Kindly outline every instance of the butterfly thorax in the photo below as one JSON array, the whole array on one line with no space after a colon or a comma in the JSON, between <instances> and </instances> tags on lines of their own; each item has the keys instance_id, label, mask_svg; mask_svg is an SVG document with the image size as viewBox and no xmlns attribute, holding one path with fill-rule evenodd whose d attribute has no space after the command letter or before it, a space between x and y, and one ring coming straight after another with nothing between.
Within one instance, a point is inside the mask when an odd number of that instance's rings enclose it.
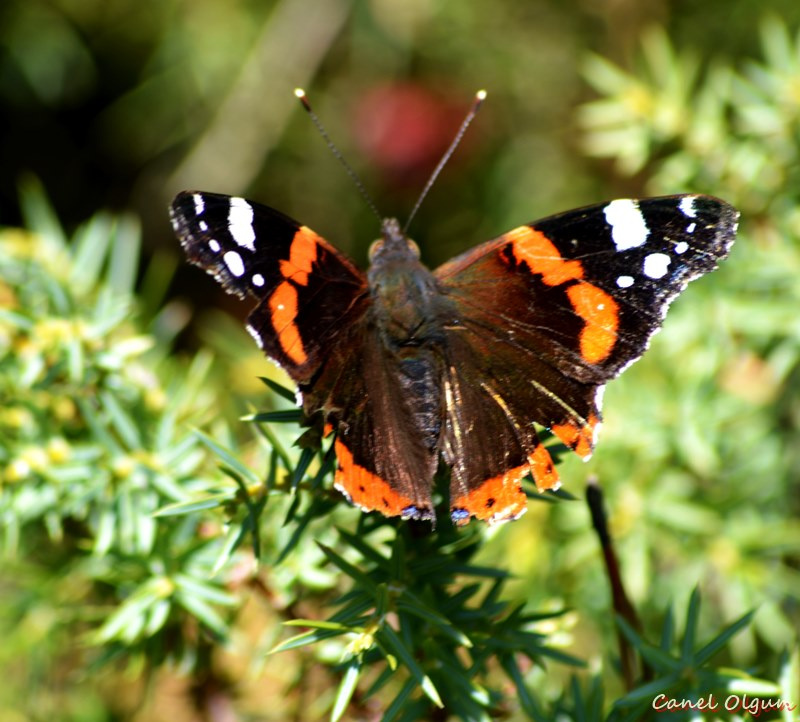
<instances>
[{"instance_id":1,"label":"butterfly thorax","mask_svg":"<svg viewBox=\"0 0 800 722\"><path fill-rule=\"evenodd\" d=\"M367 274L372 302L372 316L384 342L388 347L397 352L405 348L417 348L435 344L438 333L438 321L443 297L436 278L419 260L419 249L415 243L404 235L395 219L386 219L382 226L382 238L374 243L370 252L371 266Z\"/></svg>"}]
</instances>

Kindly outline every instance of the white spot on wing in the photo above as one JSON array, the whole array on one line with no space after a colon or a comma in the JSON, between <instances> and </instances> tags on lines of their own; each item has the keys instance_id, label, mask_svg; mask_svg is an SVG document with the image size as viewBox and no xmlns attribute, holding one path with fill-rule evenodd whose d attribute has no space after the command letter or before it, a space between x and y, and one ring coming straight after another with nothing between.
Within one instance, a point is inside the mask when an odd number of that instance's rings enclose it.
<instances>
[{"instance_id":1,"label":"white spot on wing","mask_svg":"<svg viewBox=\"0 0 800 722\"><path fill-rule=\"evenodd\" d=\"M621 288L628 288L634 284L634 277L627 275L622 275L616 278L616 282L617 286Z\"/></svg>"},{"instance_id":2,"label":"white spot on wing","mask_svg":"<svg viewBox=\"0 0 800 722\"><path fill-rule=\"evenodd\" d=\"M204 232L208 230L208 226L206 222L204 220L200 220L198 225L199 225L200 230Z\"/></svg>"},{"instance_id":3,"label":"white spot on wing","mask_svg":"<svg viewBox=\"0 0 800 722\"><path fill-rule=\"evenodd\" d=\"M234 240L239 246L244 247L251 251L255 251L255 234L253 226L253 211L252 207L245 199L234 197L230 199L230 205L228 219L228 228Z\"/></svg>"},{"instance_id":4,"label":"white spot on wing","mask_svg":"<svg viewBox=\"0 0 800 722\"><path fill-rule=\"evenodd\" d=\"M646 242L649 232L647 225L637 203L633 200L621 199L610 202L604 209L604 214L612 230L612 238L618 252L641 246Z\"/></svg>"},{"instance_id":5,"label":"white spot on wing","mask_svg":"<svg viewBox=\"0 0 800 722\"><path fill-rule=\"evenodd\" d=\"M193 199L195 207L195 212L197 216L202 215L205 209L204 201L202 195L198 193L193 194Z\"/></svg>"},{"instance_id":6,"label":"white spot on wing","mask_svg":"<svg viewBox=\"0 0 800 722\"><path fill-rule=\"evenodd\" d=\"M264 285L265 281L265 280L262 274L257 273L253 275L252 280L253 284L260 287Z\"/></svg>"},{"instance_id":7,"label":"white spot on wing","mask_svg":"<svg viewBox=\"0 0 800 722\"><path fill-rule=\"evenodd\" d=\"M696 217L696 210L694 204L695 204L696 196L689 195L691 196L684 196L681 200L679 204L679 210L686 216L692 218Z\"/></svg>"},{"instance_id":8,"label":"white spot on wing","mask_svg":"<svg viewBox=\"0 0 800 722\"><path fill-rule=\"evenodd\" d=\"M668 271L668 267L671 261L668 255L661 253L652 253L645 257L643 267L644 274L650 278L655 279L659 279L666 275Z\"/></svg>"},{"instance_id":9,"label":"white spot on wing","mask_svg":"<svg viewBox=\"0 0 800 722\"><path fill-rule=\"evenodd\" d=\"M680 255L686 252L689 248L689 244L683 241L678 243L677 243L674 250L676 254ZM691 225L694 226L694 224Z\"/></svg>"},{"instance_id":10,"label":"white spot on wing","mask_svg":"<svg viewBox=\"0 0 800 722\"><path fill-rule=\"evenodd\" d=\"M240 255L234 251L227 251L223 256L223 260L231 274L237 277L241 277L244 274L245 270L243 261Z\"/></svg>"},{"instance_id":11,"label":"white spot on wing","mask_svg":"<svg viewBox=\"0 0 800 722\"><path fill-rule=\"evenodd\" d=\"M210 239L208 242L208 245L211 251L215 253L218 253L221 249L219 242L214 239Z\"/></svg>"}]
</instances>

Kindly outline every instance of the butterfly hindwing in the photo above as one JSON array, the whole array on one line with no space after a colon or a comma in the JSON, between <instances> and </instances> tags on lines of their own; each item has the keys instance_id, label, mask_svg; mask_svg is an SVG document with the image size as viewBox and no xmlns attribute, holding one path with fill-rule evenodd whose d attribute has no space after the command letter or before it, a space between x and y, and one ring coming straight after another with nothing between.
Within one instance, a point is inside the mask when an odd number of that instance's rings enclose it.
<instances>
[{"instance_id":1,"label":"butterfly hindwing","mask_svg":"<svg viewBox=\"0 0 800 722\"><path fill-rule=\"evenodd\" d=\"M412 359L400 359L388 352L380 340L377 328L368 321L343 332L348 341L340 347L353 349L346 359L332 359L326 363L314 386L304 397L310 406L326 409L328 423L336 433L335 447L338 464L333 484L355 504L366 511L378 511L388 516L433 520L432 487L439 456L437 423L443 413L439 407L438 380L425 372L429 365Z\"/></svg>"},{"instance_id":2,"label":"butterfly hindwing","mask_svg":"<svg viewBox=\"0 0 800 722\"><path fill-rule=\"evenodd\" d=\"M459 403L448 405L445 449L450 451L453 474L451 485L451 502L455 519L465 510L478 518L499 521L517 517L525 510L525 500L518 481L530 471L539 490L558 488L559 480L553 462L534 429L533 421L550 428L565 435L567 422L580 431L580 438L570 439L570 447L584 456L590 453L599 421L594 387L577 382L563 384L560 373L525 346L526 336L518 331L510 338L502 327L490 323L491 316L472 311L447 331L446 346L449 357L447 387ZM506 504L497 504L502 497Z\"/></svg>"}]
</instances>

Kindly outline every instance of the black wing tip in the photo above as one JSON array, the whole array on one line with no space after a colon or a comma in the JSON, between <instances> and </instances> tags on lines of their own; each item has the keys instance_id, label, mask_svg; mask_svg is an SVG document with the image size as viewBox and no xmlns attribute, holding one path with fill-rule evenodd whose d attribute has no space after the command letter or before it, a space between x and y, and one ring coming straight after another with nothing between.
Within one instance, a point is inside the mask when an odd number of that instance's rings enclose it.
<instances>
[{"instance_id":1,"label":"black wing tip","mask_svg":"<svg viewBox=\"0 0 800 722\"><path fill-rule=\"evenodd\" d=\"M685 216L689 220L696 219L704 221L706 230L710 232L704 250L706 264L698 264L692 273L686 278L686 282L675 293L680 293L688 282L718 268L718 263L728 256L736 238L740 213L735 207L728 202L716 196L704 194L685 193L676 195L663 197L664 200L670 200L681 205L689 199L691 211Z\"/></svg>"},{"instance_id":2,"label":"black wing tip","mask_svg":"<svg viewBox=\"0 0 800 722\"><path fill-rule=\"evenodd\" d=\"M248 297L249 291L242 288L237 279L233 278L216 257L208 252L205 244L213 237L208 228L202 230L197 224L202 212L198 208L198 204L204 205L208 201L223 198L227 201L228 197L217 194L191 190L185 190L177 193L169 207L170 220L174 232L189 262L212 276L225 292L244 300Z\"/></svg>"},{"instance_id":3,"label":"black wing tip","mask_svg":"<svg viewBox=\"0 0 800 722\"><path fill-rule=\"evenodd\" d=\"M701 210L704 206L710 210L717 208L717 214L720 218L728 221L735 222L738 220L740 213L732 204L716 196L703 194L684 194L674 197L678 199L686 197L694 199L695 204L700 204Z\"/></svg>"},{"instance_id":4,"label":"black wing tip","mask_svg":"<svg viewBox=\"0 0 800 722\"><path fill-rule=\"evenodd\" d=\"M206 196L213 195L194 190L182 190L175 195L169 205L170 212L171 216L180 211L182 207L190 203L194 205L193 197L197 195Z\"/></svg>"},{"instance_id":5,"label":"black wing tip","mask_svg":"<svg viewBox=\"0 0 800 722\"><path fill-rule=\"evenodd\" d=\"M720 249L716 260L722 260L727 257L735 241L741 212L728 202L713 196L698 196L697 200L701 199L709 204L708 212L711 217L716 219L715 245Z\"/></svg>"}]
</instances>

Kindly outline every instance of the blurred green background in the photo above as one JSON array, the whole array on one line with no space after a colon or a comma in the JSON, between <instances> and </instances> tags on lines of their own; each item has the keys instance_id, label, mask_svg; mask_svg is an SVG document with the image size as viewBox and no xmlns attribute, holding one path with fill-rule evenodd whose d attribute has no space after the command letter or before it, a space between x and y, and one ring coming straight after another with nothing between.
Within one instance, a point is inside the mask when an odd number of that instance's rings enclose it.
<instances>
[{"instance_id":1,"label":"blurred green background","mask_svg":"<svg viewBox=\"0 0 800 722\"><path fill-rule=\"evenodd\" d=\"M587 466L567 457L559 468L566 490L582 498L586 477L595 473L606 491L623 576L647 629L672 605L683 610L695 585L703 593L702 637L756 608L755 622L726 649L725 663L774 680L782 652L796 644L800 614L800 246L800 4L793 0L455 2L415 0L230 1L4 0L0 7L0 223L11 228L50 216L18 193L38 178L67 236L104 208L125 219L110 236L121 244L141 225L144 265L111 272L137 289L138 331L154 339L161 386L140 381L156 364L151 355L134 384L151 409L195 350L216 362L208 380L199 372L190 398L177 416L187 434L196 424L232 446L243 445L252 464L269 453L250 439L236 415L271 403L255 376L273 373L235 322L211 309L222 306L241 319L247 310L220 294L212 280L182 264L165 208L177 191L190 188L241 195L269 204L313 228L363 265L378 224L301 109L292 91L301 85L345 157L358 171L382 213L404 218L479 87L489 99L409 229L430 266L523 222L606 198L691 191L721 196L741 209L740 239L720 271L692 286L674 307L648 355L608 389L600 448ZM322 614L338 582L316 552L299 549L278 568L242 573L248 584L231 580L245 562L205 571L232 595L208 598L236 612L224 618L233 640L224 649L196 644L184 623L170 631L188 636L179 644L148 645L142 627L129 636L107 623L133 583L162 572L156 561L223 536L219 519L174 529L150 552L115 547L115 516L103 527L85 489L73 497L34 463L42 448L56 467L60 446L80 435L71 413L46 395L50 377L25 359L21 317L43 309L48 291L24 293L25 273L3 275L0 302L17 315L0 317L4 410L0 416L4 555L0 578L0 720L135 720L324 719L339 677L324 667L342 648L261 658L281 636L279 620ZM583 503L532 504L525 518L491 532L480 559L516 574L506 593L537 608L574 610L549 631L608 683L606 706L623 692L614 675L614 624L598 549ZM527 681L542 699L558 699L569 673L557 668L551 677L534 668ZM353 706L344 719L381 719L381 697ZM177 489L159 492L149 511L182 499ZM498 717L523 718L513 695ZM338 522L353 526L359 513L342 508ZM19 252L21 240L6 235L5 252ZM279 513L263 518L266 530L282 523ZM206 678L182 674L197 668L217 670ZM127 478L116 466L107 490ZM195 650L192 664L174 648ZM214 618L191 608L211 628ZM25 412L42 421L26 427ZM280 437L289 447L296 428Z\"/></svg>"},{"instance_id":2,"label":"blurred green background","mask_svg":"<svg viewBox=\"0 0 800 722\"><path fill-rule=\"evenodd\" d=\"M695 53L701 62L730 62L759 53L758 23L769 12L783 16L790 25L799 12L793 0L764 2L502 2L498 4L378 0L371 2L119 2L48 2L7 0L0 9L0 102L2 106L0 217L8 224L18 219L17 184L21 172L33 172L42 180L59 216L70 227L100 208L134 209L143 219L147 244L171 243L162 208L178 188L199 186L229 193L249 193L319 229L345 248L375 236L374 222L299 109L292 88L305 87L336 142L364 178L384 214L403 215L477 88L488 89L490 98L469 138L438 185L415 226L433 263L511 223L626 192L641 192L643 178L623 179L606 166L584 160L575 107L593 95L581 73L591 52L629 67L638 51L642 33L658 23L677 44Z\"/></svg>"}]
</instances>

